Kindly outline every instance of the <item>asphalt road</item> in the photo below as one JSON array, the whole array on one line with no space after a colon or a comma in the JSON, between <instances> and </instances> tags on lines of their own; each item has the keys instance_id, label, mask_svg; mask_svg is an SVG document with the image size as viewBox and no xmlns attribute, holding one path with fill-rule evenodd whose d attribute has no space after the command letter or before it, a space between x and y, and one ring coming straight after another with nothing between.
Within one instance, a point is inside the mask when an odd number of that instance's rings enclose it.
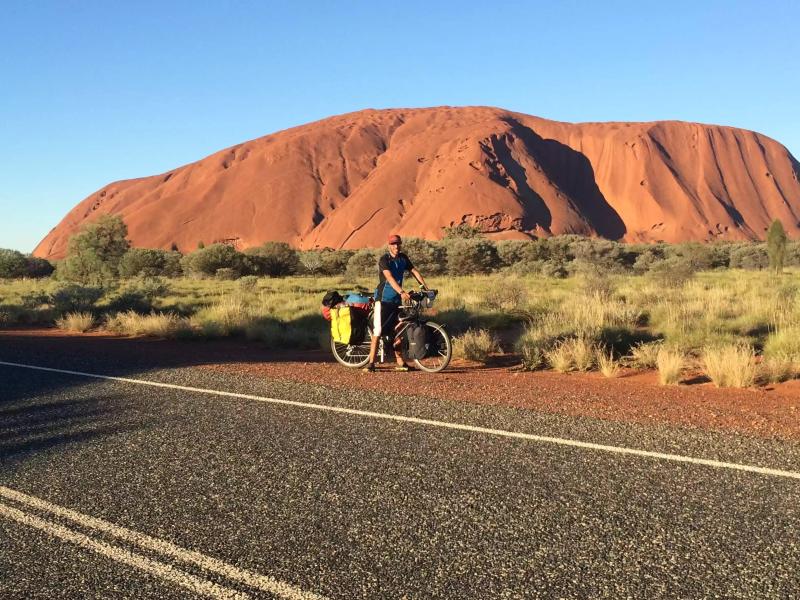
<instances>
[{"instance_id":1,"label":"asphalt road","mask_svg":"<svg viewBox=\"0 0 800 600\"><path fill-rule=\"evenodd\" d=\"M506 436L344 412L0 365L0 598L185 598L189 597L382 598L800 598L800 479ZM140 355L123 362L100 354L58 355L44 342L0 346L0 361L58 368L460 424L800 472L800 444L673 428L633 426L505 408L332 390L320 385L275 382L177 366L162 370Z\"/></svg>"}]
</instances>

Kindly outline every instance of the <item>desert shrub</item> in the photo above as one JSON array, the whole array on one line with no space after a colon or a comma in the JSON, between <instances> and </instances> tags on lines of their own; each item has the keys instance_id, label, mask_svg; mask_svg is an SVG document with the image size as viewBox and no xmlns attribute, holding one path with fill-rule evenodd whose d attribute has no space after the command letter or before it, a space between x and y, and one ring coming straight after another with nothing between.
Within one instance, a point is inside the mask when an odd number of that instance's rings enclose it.
<instances>
[{"instance_id":1,"label":"desert shrub","mask_svg":"<svg viewBox=\"0 0 800 600\"><path fill-rule=\"evenodd\" d=\"M214 244L199 249L182 257L180 263L184 272L188 274L211 276L215 276L219 269L231 269L240 275L245 268L244 255L231 246L224 244Z\"/></svg>"},{"instance_id":2,"label":"desert shrub","mask_svg":"<svg viewBox=\"0 0 800 600\"><path fill-rule=\"evenodd\" d=\"M0 279L10 279L21 278L27 274L27 270L28 262L23 254L19 251L8 249L0 249Z\"/></svg>"},{"instance_id":3,"label":"desert shrub","mask_svg":"<svg viewBox=\"0 0 800 600\"><path fill-rule=\"evenodd\" d=\"M245 250L245 254L250 264L250 270L253 274L274 277L286 276L298 273L302 266L298 252L287 243L271 241L260 246Z\"/></svg>"},{"instance_id":4,"label":"desert shrub","mask_svg":"<svg viewBox=\"0 0 800 600\"><path fill-rule=\"evenodd\" d=\"M35 309L45 305L49 305L52 303L52 299L51 295L42 290L35 290L21 294L20 299L20 304L25 310Z\"/></svg>"},{"instance_id":5,"label":"desert shrub","mask_svg":"<svg viewBox=\"0 0 800 600\"><path fill-rule=\"evenodd\" d=\"M348 262L355 252L351 250L334 250L327 248L320 250L313 250L303 251L299 253L299 259L305 273L313 275L326 275L330 276L343 275L346 271Z\"/></svg>"},{"instance_id":6,"label":"desert shrub","mask_svg":"<svg viewBox=\"0 0 800 600\"><path fill-rule=\"evenodd\" d=\"M456 358L463 358L484 363L488 359L490 355L500 351L499 343L496 337L486 329L476 330L471 329L460 336L456 337L453 344L453 353Z\"/></svg>"},{"instance_id":7,"label":"desert shrub","mask_svg":"<svg viewBox=\"0 0 800 600\"><path fill-rule=\"evenodd\" d=\"M252 292L256 291L258 283L258 277L253 275L249 275L243 277L239 279L239 288L244 292Z\"/></svg>"},{"instance_id":8,"label":"desert shrub","mask_svg":"<svg viewBox=\"0 0 800 600\"><path fill-rule=\"evenodd\" d=\"M215 279L223 281L229 281L237 279L241 273L239 270L232 268L225 267L217 269L214 275Z\"/></svg>"},{"instance_id":9,"label":"desert shrub","mask_svg":"<svg viewBox=\"0 0 800 600\"><path fill-rule=\"evenodd\" d=\"M524 261L526 253L526 246L534 242L524 240L502 240L495 243L500 267L512 267Z\"/></svg>"},{"instance_id":10,"label":"desert shrub","mask_svg":"<svg viewBox=\"0 0 800 600\"><path fill-rule=\"evenodd\" d=\"M103 295L104 291L102 287L90 286L85 286L77 284L66 284L58 287L51 295L50 302L58 314L62 314L70 312L89 312Z\"/></svg>"},{"instance_id":11,"label":"desert shrub","mask_svg":"<svg viewBox=\"0 0 800 600\"><path fill-rule=\"evenodd\" d=\"M121 258L118 269L120 277L126 278L139 277L150 277L161 276L174 277L180 274L180 253L158 249L138 248L131 248Z\"/></svg>"},{"instance_id":12,"label":"desert shrub","mask_svg":"<svg viewBox=\"0 0 800 600\"><path fill-rule=\"evenodd\" d=\"M634 260L633 255L628 253L621 244L608 240L587 238L571 244L571 250L574 257L572 270L578 272L592 271L601 273L620 272L633 265Z\"/></svg>"},{"instance_id":13,"label":"desert shrub","mask_svg":"<svg viewBox=\"0 0 800 600\"><path fill-rule=\"evenodd\" d=\"M460 223L460 224L447 227L443 227L444 239L448 240L465 239L474 239L483 237L483 233L478 227L465 223Z\"/></svg>"},{"instance_id":14,"label":"desert shrub","mask_svg":"<svg viewBox=\"0 0 800 600\"><path fill-rule=\"evenodd\" d=\"M523 283L515 278L511 277L502 285L498 285L492 286L486 291L483 305L487 310L496 312L522 316L527 315L528 295L528 289Z\"/></svg>"},{"instance_id":15,"label":"desert shrub","mask_svg":"<svg viewBox=\"0 0 800 600\"><path fill-rule=\"evenodd\" d=\"M384 251L380 249L365 248L359 250L351 256L347 263L346 272L348 276L352 277L373 276L377 276L378 272L378 262Z\"/></svg>"},{"instance_id":16,"label":"desert shrub","mask_svg":"<svg viewBox=\"0 0 800 600\"><path fill-rule=\"evenodd\" d=\"M756 363L755 354L752 347L741 344L731 344L718 347L707 347L703 353L704 371L717 387L749 387L754 384L756 373Z\"/></svg>"},{"instance_id":17,"label":"desert shrub","mask_svg":"<svg viewBox=\"0 0 800 600\"><path fill-rule=\"evenodd\" d=\"M567 263L563 262L560 260L549 260L542 263L540 268L540 272L543 276L556 279L561 279L566 278L569 274Z\"/></svg>"},{"instance_id":18,"label":"desert shrub","mask_svg":"<svg viewBox=\"0 0 800 600\"><path fill-rule=\"evenodd\" d=\"M657 362L658 354L662 347L662 342L650 342L648 343L640 343L631 347L631 363L633 367L644 369L657 368Z\"/></svg>"},{"instance_id":19,"label":"desert shrub","mask_svg":"<svg viewBox=\"0 0 800 600\"><path fill-rule=\"evenodd\" d=\"M668 348L662 346L657 353L656 364L658 370L660 385L675 385L679 383L686 361L684 354L680 350Z\"/></svg>"},{"instance_id":20,"label":"desert shrub","mask_svg":"<svg viewBox=\"0 0 800 600\"><path fill-rule=\"evenodd\" d=\"M534 326L526 329L515 344L516 351L520 353L522 360L522 367L526 370L535 370L544 367L547 363L547 352L553 348L556 342L555 339L540 331L539 328Z\"/></svg>"},{"instance_id":21,"label":"desert shrub","mask_svg":"<svg viewBox=\"0 0 800 600\"><path fill-rule=\"evenodd\" d=\"M690 280L694 277L695 272L690 262L680 257L671 257L653 264L648 274L649 276L657 285L668 288L678 288L682 287Z\"/></svg>"},{"instance_id":22,"label":"desert shrub","mask_svg":"<svg viewBox=\"0 0 800 600\"><path fill-rule=\"evenodd\" d=\"M58 328L64 330L84 333L93 327L95 320L93 315L88 312L70 312L55 320L55 323Z\"/></svg>"},{"instance_id":23,"label":"desert shrub","mask_svg":"<svg viewBox=\"0 0 800 600\"><path fill-rule=\"evenodd\" d=\"M479 273L489 273L500 264L495 245L491 242L481 238L476 239L458 239L446 246L447 250L447 261L449 274L456 275Z\"/></svg>"},{"instance_id":24,"label":"desert shrub","mask_svg":"<svg viewBox=\"0 0 800 600\"><path fill-rule=\"evenodd\" d=\"M127 282L109 297L105 310L110 313L131 311L142 314L151 312L155 301L169 294L171 290L169 285L161 279L153 277L131 280Z\"/></svg>"},{"instance_id":25,"label":"desert shrub","mask_svg":"<svg viewBox=\"0 0 800 600\"><path fill-rule=\"evenodd\" d=\"M727 266L729 259L727 250L725 246L720 244L705 244L697 242L685 242L683 243L664 247L667 259L677 257L688 263L693 272L702 271Z\"/></svg>"},{"instance_id":26,"label":"desert shrub","mask_svg":"<svg viewBox=\"0 0 800 600\"><path fill-rule=\"evenodd\" d=\"M39 257L31 256L27 256L26 259L27 264L26 267L26 276L30 278L39 278L48 277L53 273L55 269L54 265L47 260Z\"/></svg>"},{"instance_id":27,"label":"desert shrub","mask_svg":"<svg viewBox=\"0 0 800 600\"><path fill-rule=\"evenodd\" d=\"M642 249L638 254L631 269L638 274L644 274L654 268L654 266L665 259L664 250L662 246L655 246Z\"/></svg>"},{"instance_id":28,"label":"desert shrub","mask_svg":"<svg viewBox=\"0 0 800 600\"><path fill-rule=\"evenodd\" d=\"M288 323L271 318L259 318L248 323L244 332L247 339L259 341L270 347L283 349L292 348L308 349L321 347L319 336L323 333L323 326L317 327L310 327ZM324 348L329 348L329 344L325 344Z\"/></svg>"},{"instance_id":29,"label":"desert shrub","mask_svg":"<svg viewBox=\"0 0 800 600\"><path fill-rule=\"evenodd\" d=\"M410 237L403 240L402 252L408 255L414 266L425 276L433 276L445 273L447 269L447 256L444 245L418 238Z\"/></svg>"},{"instance_id":30,"label":"desert shrub","mask_svg":"<svg viewBox=\"0 0 800 600\"><path fill-rule=\"evenodd\" d=\"M761 244L746 244L738 246L731 250L730 257L730 267L733 268L756 270L766 269L769 264L769 257L765 245Z\"/></svg>"},{"instance_id":31,"label":"desert shrub","mask_svg":"<svg viewBox=\"0 0 800 600\"><path fill-rule=\"evenodd\" d=\"M117 277L119 263L130 246L127 236L127 227L119 216L104 215L95 222L84 225L80 232L70 237L66 258L59 262L56 273L59 279L84 283L101 283Z\"/></svg>"}]
</instances>

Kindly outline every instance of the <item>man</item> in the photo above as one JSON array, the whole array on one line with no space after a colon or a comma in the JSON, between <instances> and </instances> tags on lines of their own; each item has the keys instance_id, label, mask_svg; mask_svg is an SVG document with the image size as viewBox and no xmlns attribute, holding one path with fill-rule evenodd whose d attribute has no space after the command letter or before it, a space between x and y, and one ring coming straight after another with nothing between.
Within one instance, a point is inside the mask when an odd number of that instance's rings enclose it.
<instances>
[{"instance_id":1,"label":"man","mask_svg":"<svg viewBox=\"0 0 800 600\"><path fill-rule=\"evenodd\" d=\"M395 233L388 237L388 252L381 257L378 264L379 270L379 283L375 292L375 296L373 330L368 364L363 370L367 372L374 372L375 368L374 364L379 340L383 332L394 332L401 303L409 303L410 295L402 287L404 273L408 270L421 286L426 287L424 279L405 254L400 251L402 243L401 237ZM396 370L407 371L411 368L405 364L400 348L400 339L395 339L394 348L397 363Z\"/></svg>"}]
</instances>

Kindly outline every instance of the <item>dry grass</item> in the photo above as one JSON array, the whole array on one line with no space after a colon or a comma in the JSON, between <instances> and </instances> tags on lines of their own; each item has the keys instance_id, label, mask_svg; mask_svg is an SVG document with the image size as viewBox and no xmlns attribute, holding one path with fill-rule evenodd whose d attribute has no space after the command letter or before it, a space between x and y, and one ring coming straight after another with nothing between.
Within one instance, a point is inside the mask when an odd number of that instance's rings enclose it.
<instances>
[{"instance_id":1,"label":"dry grass","mask_svg":"<svg viewBox=\"0 0 800 600\"><path fill-rule=\"evenodd\" d=\"M590 370L594 364L595 360L595 347L587 338L580 337L565 340L560 343L554 348L545 353L546 361L556 370L562 372L567 372L571 370L584 371Z\"/></svg>"},{"instance_id":2,"label":"dry grass","mask_svg":"<svg viewBox=\"0 0 800 600\"><path fill-rule=\"evenodd\" d=\"M83 333L91 329L95 323L95 318L91 313L85 312L70 312L59 318L54 322L59 329L70 331Z\"/></svg>"},{"instance_id":3,"label":"dry grass","mask_svg":"<svg viewBox=\"0 0 800 600\"><path fill-rule=\"evenodd\" d=\"M128 311L115 314L106 321L105 328L115 333L133 336L141 335L167 338L191 335L191 328L187 320L171 313L141 315L133 311Z\"/></svg>"},{"instance_id":4,"label":"dry grass","mask_svg":"<svg viewBox=\"0 0 800 600\"><path fill-rule=\"evenodd\" d=\"M658 354L662 346L661 342L653 342L649 343L641 343L636 345L631 348L631 353L630 362L634 367L642 369L651 369L657 367L657 360Z\"/></svg>"},{"instance_id":5,"label":"dry grass","mask_svg":"<svg viewBox=\"0 0 800 600\"><path fill-rule=\"evenodd\" d=\"M706 348L703 354L703 361L705 372L717 387L727 387L740 388L752 386L755 382L757 366L755 355L752 347L742 344L732 344L723 346Z\"/></svg>"},{"instance_id":6,"label":"dry grass","mask_svg":"<svg viewBox=\"0 0 800 600\"><path fill-rule=\"evenodd\" d=\"M771 357L764 358L759 366L759 378L769 383L778 383L786 381L795 377L796 373L796 368L794 362L790 359L786 357Z\"/></svg>"},{"instance_id":7,"label":"dry grass","mask_svg":"<svg viewBox=\"0 0 800 600\"><path fill-rule=\"evenodd\" d=\"M608 378L615 378L620 374L621 370L620 362L614 358L612 351L606 352L599 348L598 347L596 354L596 360L599 369L604 376Z\"/></svg>"},{"instance_id":8,"label":"dry grass","mask_svg":"<svg viewBox=\"0 0 800 600\"><path fill-rule=\"evenodd\" d=\"M479 330L469 330L462 335L456 338L453 343L453 355L457 358L462 358L485 363L491 354L498 353L500 349L499 343L495 335L484 329Z\"/></svg>"},{"instance_id":9,"label":"dry grass","mask_svg":"<svg viewBox=\"0 0 800 600\"><path fill-rule=\"evenodd\" d=\"M678 385L686 362L684 354L678 350L663 347L657 352L656 364L659 374L659 380L662 385Z\"/></svg>"}]
</instances>

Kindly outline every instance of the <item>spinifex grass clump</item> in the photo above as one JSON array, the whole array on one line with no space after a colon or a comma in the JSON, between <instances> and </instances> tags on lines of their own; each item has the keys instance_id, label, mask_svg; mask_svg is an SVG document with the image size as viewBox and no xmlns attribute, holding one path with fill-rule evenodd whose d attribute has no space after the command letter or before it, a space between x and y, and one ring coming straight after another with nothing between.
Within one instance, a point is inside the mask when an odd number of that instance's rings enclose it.
<instances>
[{"instance_id":1,"label":"spinifex grass clump","mask_svg":"<svg viewBox=\"0 0 800 600\"><path fill-rule=\"evenodd\" d=\"M141 335L168 338L190 336L192 332L188 320L171 313L152 313L145 316L132 311L126 311L111 316L106 320L105 329L123 335L136 336Z\"/></svg>"},{"instance_id":2,"label":"spinifex grass clump","mask_svg":"<svg viewBox=\"0 0 800 600\"><path fill-rule=\"evenodd\" d=\"M567 372L572 370L587 371L591 369L594 364L595 358L595 348L591 341L582 337L564 340L552 349L545 352L545 356L548 363L556 370L562 372Z\"/></svg>"},{"instance_id":3,"label":"spinifex grass clump","mask_svg":"<svg viewBox=\"0 0 800 600\"><path fill-rule=\"evenodd\" d=\"M500 351L499 343L495 335L485 329L475 330L471 329L456 338L453 343L453 353L456 358L462 358L485 363L490 355Z\"/></svg>"},{"instance_id":4,"label":"spinifex grass clump","mask_svg":"<svg viewBox=\"0 0 800 600\"><path fill-rule=\"evenodd\" d=\"M599 369L604 376L608 378L615 378L620 374L621 370L620 363L614 356L612 351L607 352L598 347L596 354L596 361Z\"/></svg>"},{"instance_id":5,"label":"spinifex grass clump","mask_svg":"<svg viewBox=\"0 0 800 600\"><path fill-rule=\"evenodd\" d=\"M686 362L684 354L679 350L663 347L659 349L656 359L656 363L659 375L659 380L662 385L675 385L679 383Z\"/></svg>"},{"instance_id":6,"label":"spinifex grass clump","mask_svg":"<svg viewBox=\"0 0 800 600\"><path fill-rule=\"evenodd\" d=\"M712 347L706 348L703 354L703 361L705 372L717 387L729 387L740 388L752 386L755 382L757 365L755 354L752 347L742 344L733 344L719 347Z\"/></svg>"},{"instance_id":7,"label":"spinifex grass clump","mask_svg":"<svg viewBox=\"0 0 800 600\"><path fill-rule=\"evenodd\" d=\"M95 320L94 316L90 313L86 312L69 312L55 321L56 325L59 329L82 333L88 331L94 326Z\"/></svg>"}]
</instances>

